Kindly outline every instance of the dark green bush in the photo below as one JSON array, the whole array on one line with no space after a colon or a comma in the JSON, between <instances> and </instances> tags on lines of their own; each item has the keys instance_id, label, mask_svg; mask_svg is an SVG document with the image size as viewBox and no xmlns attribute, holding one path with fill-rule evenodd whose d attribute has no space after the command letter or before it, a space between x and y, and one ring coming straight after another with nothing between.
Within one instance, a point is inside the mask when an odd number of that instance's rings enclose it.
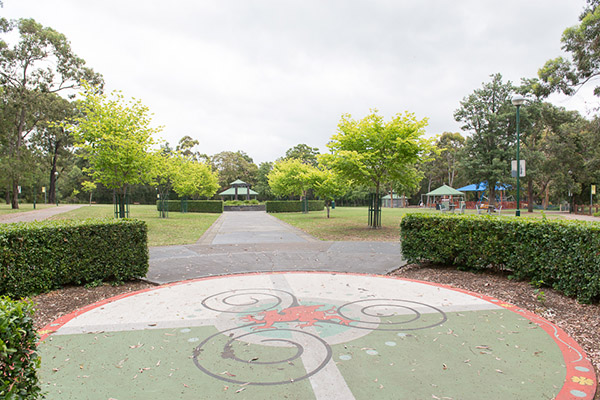
<instances>
[{"instance_id":1,"label":"dark green bush","mask_svg":"<svg viewBox=\"0 0 600 400\"><path fill-rule=\"evenodd\" d=\"M0 297L0 399L39 399L41 395L36 369L40 367L40 360L36 352L37 340L38 340L33 319L33 304L29 301L13 301L6 297Z\"/></svg>"},{"instance_id":2,"label":"dark green bush","mask_svg":"<svg viewBox=\"0 0 600 400\"><path fill-rule=\"evenodd\" d=\"M223 213L223 201L219 200L187 200L187 212L212 213ZM164 203L166 203L167 207L167 211L172 212L181 212L181 200L168 200ZM157 210L161 212L161 202L157 200Z\"/></svg>"},{"instance_id":3,"label":"dark green bush","mask_svg":"<svg viewBox=\"0 0 600 400\"><path fill-rule=\"evenodd\" d=\"M252 200L229 200L224 202L225 207L226 206L230 206L249 205L256 205L260 204L258 200L254 199L250 199Z\"/></svg>"},{"instance_id":4,"label":"dark green bush","mask_svg":"<svg viewBox=\"0 0 600 400\"><path fill-rule=\"evenodd\" d=\"M280 212L302 212L302 201L266 201L266 211L271 213ZM320 200L308 200L309 211L322 211L324 208L324 201Z\"/></svg>"},{"instance_id":5,"label":"dark green bush","mask_svg":"<svg viewBox=\"0 0 600 400\"><path fill-rule=\"evenodd\" d=\"M521 218L502 218L491 216L478 216L423 214L407 214L401 221L401 238L403 255L409 262L430 261L438 263L457 266L462 269L480 270L487 268L496 268L509 270L516 279L526 279L536 282L542 281L569 296L576 296L580 302L588 302L600 299L600 224L591 222Z\"/></svg>"},{"instance_id":6,"label":"dark green bush","mask_svg":"<svg viewBox=\"0 0 600 400\"><path fill-rule=\"evenodd\" d=\"M82 284L108 281L119 282L146 275L148 268L147 227L144 221L122 219L92 219L9 224L0 225L0 295L7 295L13 298L23 297L52 290L67 284Z\"/></svg>"}]
</instances>

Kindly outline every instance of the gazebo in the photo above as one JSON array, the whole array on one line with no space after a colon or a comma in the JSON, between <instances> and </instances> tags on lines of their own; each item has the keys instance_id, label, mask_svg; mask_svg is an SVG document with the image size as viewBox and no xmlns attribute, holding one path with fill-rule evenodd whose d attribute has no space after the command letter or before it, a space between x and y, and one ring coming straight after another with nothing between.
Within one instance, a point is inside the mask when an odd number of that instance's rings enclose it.
<instances>
[{"instance_id":1,"label":"gazebo","mask_svg":"<svg viewBox=\"0 0 600 400\"><path fill-rule=\"evenodd\" d=\"M250 196L255 196L255 197L259 194L251 189L250 190L250 185L238 179L231 183L230 182L231 187L218 194L222 197L227 196L233 196L234 200L238 200L238 195L246 196L246 200L250 200Z\"/></svg>"},{"instance_id":2,"label":"gazebo","mask_svg":"<svg viewBox=\"0 0 600 400\"><path fill-rule=\"evenodd\" d=\"M449 186L444 185L426 194L420 196L427 196L427 204L429 204L429 198L432 197L435 199L435 197L445 197L443 196L453 197L455 196L465 198L465 194L464 193Z\"/></svg>"}]
</instances>

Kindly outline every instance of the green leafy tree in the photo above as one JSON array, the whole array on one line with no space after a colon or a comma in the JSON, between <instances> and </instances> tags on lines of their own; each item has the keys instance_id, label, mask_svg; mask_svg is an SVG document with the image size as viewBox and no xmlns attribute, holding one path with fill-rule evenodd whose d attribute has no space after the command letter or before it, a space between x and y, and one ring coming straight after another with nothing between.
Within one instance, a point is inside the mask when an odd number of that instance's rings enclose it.
<instances>
[{"instance_id":1,"label":"green leafy tree","mask_svg":"<svg viewBox=\"0 0 600 400\"><path fill-rule=\"evenodd\" d=\"M299 144L287 150L284 159L298 159L305 163L316 167L318 164L317 156L319 155L319 149L317 148L311 147L305 144Z\"/></svg>"},{"instance_id":2,"label":"green leafy tree","mask_svg":"<svg viewBox=\"0 0 600 400\"><path fill-rule=\"evenodd\" d=\"M88 173L95 182L102 183L105 187L115 190L120 197L119 206L119 217L125 217L125 207L124 202L130 185L150 183L153 177L154 152L152 148L155 143L152 136L162 129L150 127L151 121L148 108L139 101L133 100L126 104L123 97L119 92L113 92L111 97L100 93L96 87L85 85L85 97L78 106L82 116L75 118L75 123L69 126L69 130L73 133L76 145L85 151L81 154L90 162L90 168L84 172Z\"/></svg>"},{"instance_id":3,"label":"green leafy tree","mask_svg":"<svg viewBox=\"0 0 600 400\"><path fill-rule=\"evenodd\" d=\"M225 189L232 182L239 179L253 186L256 182L256 178L258 170L258 166L254 163L252 158L242 151L233 152L231 151L223 151L225 152L218 153L209 158L214 169L218 172L220 189Z\"/></svg>"},{"instance_id":4,"label":"green leafy tree","mask_svg":"<svg viewBox=\"0 0 600 400\"><path fill-rule=\"evenodd\" d=\"M55 94L48 94L45 98L47 101L45 105L45 114L46 118L39 123L32 138L32 144L41 150L43 157L43 168L45 172L49 171L48 181L48 201L53 204L56 200L56 180L73 162L73 152L72 154L73 141L72 137L69 133L65 131L65 124L73 119L76 113L76 109L75 104Z\"/></svg>"},{"instance_id":5,"label":"green leafy tree","mask_svg":"<svg viewBox=\"0 0 600 400\"><path fill-rule=\"evenodd\" d=\"M368 185L374 192L379 194L385 186L390 184L411 185L416 178L415 169L417 164L430 149L428 141L422 138L427 124L427 119L418 120L413 113L396 114L388 122L384 121L383 117L377 114L377 110L372 110L371 114L359 120L355 120L348 114L343 115L339 124L337 132L328 144L331 154L322 154L320 159L342 176L358 184Z\"/></svg>"},{"instance_id":6,"label":"green leafy tree","mask_svg":"<svg viewBox=\"0 0 600 400\"><path fill-rule=\"evenodd\" d=\"M317 170L313 171L312 185L315 195L319 197L325 201L327 213L327 218L330 218L330 207L333 200L342 196L346 193L348 186L352 183L332 170L321 164Z\"/></svg>"},{"instance_id":7,"label":"green leafy tree","mask_svg":"<svg viewBox=\"0 0 600 400\"><path fill-rule=\"evenodd\" d=\"M85 61L74 54L66 37L49 27L45 27L31 19L22 19L15 21L0 20L0 31L8 37L13 30L17 28L20 40L12 48L6 39L0 39L0 83L4 89L2 95L12 108L12 122L6 133L8 139L4 142L8 147L5 153L10 165L12 200L12 208L18 208L17 189L19 182L27 168L28 137L44 119L44 107L48 94L77 89L82 79L99 84L103 81L101 77L85 66Z\"/></svg>"},{"instance_id":8,"label":"green leafy tree","mask_svg":"<svg viewBox=\"0 0 600 400\"><path fill-rule=\"evenodd\" d=\"M461 164L467 178L475 182L487 182L490 202L495 202L495 188L498 182L504 183L510 180L510 162L516 154L514 147L516 140L515 109L510 102L515 89L511 82L503 82L501 74L494 74L490 83L484 83L482 88L475 91L460 102L460 107L454 114L455 119L463 124L462 129L471 135L466 139Z\"/></svg>"},{"instance_id":9,"label":"green leafy tree","mask_svg":"<svg viewBox=\"0 0 600 400\"><path fill-rule=\"evenodd\" d=\"M257 173L256 182L254 186L254 190L258 193L259 199L263 200L271 198L273 196L268 180L268 176L273 168L273 162L263 162L259 164Z\"/></svg>"},{"instance_id":10,"label":"green leafy tree","mask_svg":"<svg viewBox=\"0 0 600 400\"><path fill-rule=\"evenodd\" d=\"M317 169L311 165L305 164L300 159L286 159L275 162L272 170L268 175L268 182L274 195L281 197L286 196L299 196L302 200L306 195L307 191L314 186L315 173Z\"/></svg>"},{"instance_id":11,"label":"green leafy tree","mask_svg":"<svg viewBox=\"0 0 600 400\"><path fill-rule=\"evenodd\" d=\"M200 162L183 157L178 157L176 170L173 181L173 190L181 197L211 197L219 190L218 177L208 164Z\"/></svg>"},{"instance_id":12,"label":"green leafy tree","mask_svg":"<svg viewBox=\"0 0 600 400\"><path fill-rule=\"evenodd\" d=\"M547 95L554 91L559 91L569 95L573 94L582 86L600 76L600 47L598 38L600 37L600 1L588 1L588 6L581 15L579 24L568 28L564 32L561 39L563 50L570 54L570 58L559 57L548 61L538 72L539 77L541 80L535 88L538 94ZM600 96L600 86L595 86L594 91L595 95Z\"/></svg>"},{"instance_id":13,"label":"green leafy tree","mask_svg":"<svg viewBox=\"0 0 600 400\"><path fill-rule=\"evenodd\" d=\"M97 189L97 185L93 182L89 181L85 180L87 181L82 182L81 187L84 192L88 192L89 194L89 204L91 207L92 201L93 191Z\"/></svg>"},{"instance_id":14,"label":"green leafy tree","mask_svg":"<svg viewBox=\"0 0 600 400\"><path fill-rule=\"evenodd\" d=\"M176 153L172 152L167 143L159 152L154 155L153 164L154 169L152 183L157 189L159 200L163 201L167 199L169 192L173 189L173 184L177 177L181 163L176 157ZM160 215L163 218L167 218L168 214L167 213L166 207L162 207Z\"/></svg>"}]
</instances>

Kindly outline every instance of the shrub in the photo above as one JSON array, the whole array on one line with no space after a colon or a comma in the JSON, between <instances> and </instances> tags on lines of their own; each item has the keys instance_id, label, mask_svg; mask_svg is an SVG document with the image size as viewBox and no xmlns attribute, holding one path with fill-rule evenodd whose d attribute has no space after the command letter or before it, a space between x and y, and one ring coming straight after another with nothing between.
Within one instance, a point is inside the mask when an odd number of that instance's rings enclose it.
<instances>
[{"instance_id":1,"label":"shrub","mask_svg":"<svg viewBox=\"0 0 600 400\"><path fill-rule=\"evenodd\" d=\"M33 304L29 301L13 301L6 297L0 297L0 399L35 399L40 398L41 392L36 371L40 364L40 360L36 352L37 336L33 319Z\"/></svg>"},{"instance_id":2,"label":"shrub","mask_svg":"<svg viewBox=\"0 0 600 400\"><path fill-rule=\"evenodd\" d=\"M258 200L254 199L250 199L252 200L232 200L226 201L224 202L224 206L231 206L250 205L256 205L260 204Z\"/></svg>"},{"instance_id":3,"label":"shrub","mask_svg":"<svg viewBox=\"0 0 600 400\"><path fill-rule=\"evenodd\" d=\"M266 211L271 213L280 212L302 212L302 201L266 201ZM324 201L320 200L308 200L309 211L320 211L324 210Z\"/></svg>"},{"instance_id":4,"label":"shrub","mask_svg":"<svg viewBox=\"0 0 600 400\"><path fill-rule=\"evenodd\" d=\"M589 302L600 298L600 224L588 222L521 218L501 218L490 216L440 215L432 214L408 214L401 220L401 239L403 256L410 262L427 261L456 266L462 269L480 270L487 268L497 268L510 270L514 278L541 281L569 296L576 296L581 302Z\"/></svg>"},{"instance_id":5,"label":"shrub","mask_svg":"<svg viewBox=\"0 0 600 400\"><path fill-rule=\"evenodd\" d=\"M49 221L30 223L7 224L0 226L0 295L7 295L14 298L23 297L49 291L67 284L82 284L106 281L119 282L146 275L148 268L147 229L145 222L125 219L89 219L83 220Z\"/></svg>"},{"instance_id":6,"label":"shrub","mask_svg":"<svg viewBox=\"0 0 600 400\"><path fill-rule=\"evenodd\" d=\"M212 213L223 213L223 201L219 200L187 200L187 212ZM181 212L181 200L168 200L164 202L167 204L167 211L172 212ZM157 200L157 210L161 212L161 202Z\"/></svg>"}]
</instances>

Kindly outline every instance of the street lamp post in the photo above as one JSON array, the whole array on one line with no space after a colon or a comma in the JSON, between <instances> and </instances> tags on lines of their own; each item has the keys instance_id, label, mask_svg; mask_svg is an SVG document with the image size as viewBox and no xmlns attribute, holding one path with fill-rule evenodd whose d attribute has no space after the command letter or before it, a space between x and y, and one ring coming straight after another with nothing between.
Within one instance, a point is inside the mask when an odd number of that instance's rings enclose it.
<instances>
[{"instance_id":1,"label":"street lamp post","mask_svg":"<svg viewBox=\"0 0 600 400\"><path fill-rule=\"evenodd\" d=\"M520 112L520 106L524 104L526 99L522 96L517 94L513 97L511 101L513 105L517 107L516 118L517 147L516 156L517 172L516 170L517 186L517 194L516 217L520 216L520 180L519 182L520 174L520 160L519 156L520 144L519 128Z\"/></svg>"},{"instance_id":2,"label":"street lamp post","mask_svg":"<svg viewBox=\"0 0 600 400\"><path fill-rule=\"evenodd\" d=\"M59 173L58 171L55 171L55 183L54 190L56 203L57 207L59 205L57 189L57 181Z\"/></svg>"}]
</instances>

